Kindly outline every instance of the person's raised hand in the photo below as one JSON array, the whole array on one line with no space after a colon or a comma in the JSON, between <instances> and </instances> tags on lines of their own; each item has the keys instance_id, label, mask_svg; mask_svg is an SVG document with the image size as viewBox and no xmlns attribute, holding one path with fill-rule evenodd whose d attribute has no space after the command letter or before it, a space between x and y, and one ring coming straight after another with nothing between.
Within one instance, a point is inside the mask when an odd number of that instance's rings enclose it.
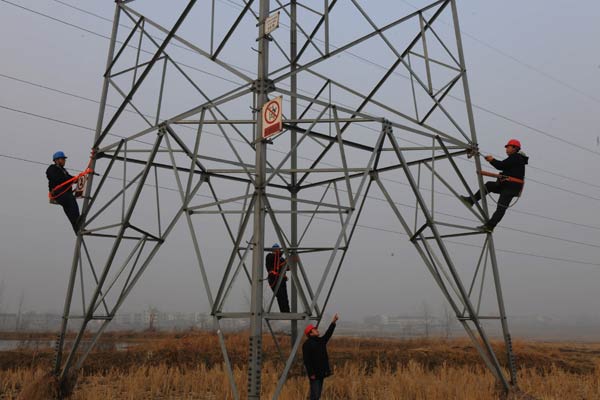
<instances>
[{"instance_id":1,"label":"person's raised hand","mask_svg":"<svg viewBox=\"0 0 600 400\"><path fill-rule=\"evenodd\" d=\"M335 323L338 321L339 317L337 313L333 316L333 318L332 322Z\"/></svg>"},{"instance_id":2,"label":"person's raised hand","mask_svg":"<svg viewBox=\"0 0 600 400\"><path fill-rule=\"evenodd\" d=\"M490 162L495 159L494 158L494 157L490 155L486 155L488 156L485 156L485 160L489 162Z\"/></svg>"}]
</instances>

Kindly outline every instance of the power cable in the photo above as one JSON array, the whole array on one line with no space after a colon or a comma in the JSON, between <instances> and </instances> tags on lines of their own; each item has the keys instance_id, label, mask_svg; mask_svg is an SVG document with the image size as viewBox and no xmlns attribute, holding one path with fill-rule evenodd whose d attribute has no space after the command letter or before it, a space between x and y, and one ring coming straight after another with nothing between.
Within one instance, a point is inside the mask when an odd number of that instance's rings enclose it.
<instances>
[{"instance_id":1,"label":"power cable","mask_svg":"<svg viewBox=\"0 0 600 400\"><path fill-rule=\"evenodd\" d=\"M537 73L556 83L561 85L585 97L598 103L600 103L600 99L574 86L569 83L558 78L526 62L521 60L516 57L485 41L461 29L461 34L480 44L528 69ZM405 0L401 0L406 4L415 9L419 9L416 6ZM438 20L447 25L452 25L440 18Z\"/></svg>"},{"instance_id":2,"label":"power cable","mask_svg":"<svg viewBox=\"0 0 600 400\"><path fill-rule=\"evenodd\" d=\"M56 92L83 100L99 104L99 101L79 95L32 82L0 73L0 77L2 77L13 80L33 86ZM528 180L549 187L585 198L597 201L600 201L600 198L577 192L554 185L537 180L529 177ZM76 124L55 120L49 117L41 116L37 114L32 114L32 116L38 117L65 124L90 130L91 128L81 126ZM4 108L12 111L27 114L27 112L0 105L0 108ZM596 185L591 183L579 180L580 183L600 188L600 185ZM554 174L553 172L540 168L534 168L539 170ZM562 175L562 177L576 181L578 179ZM207 131L205 133L220 137L220 135ZM387 178L386 180L395 183L402 183ZM108 104L106 105L116 109L118 107ZM447 193L437 192L443 195ZM123 136L115 135L119 138ZM536 214L530 213L528 215L534 215ZM128 110L134 113L134 111ZM241 141L236 139L236 141Z\"/></svg>"},{"instance_id":3,"label":"power cable","mask_svg":"<svg viewBox=\"0 0 600 400\"><path fill-rule=\"evenodd\" d=\"M587 93L582 91L575 87L526 63L479 39L472 35L461 30L461 32L472 39L497 52L528 68L545 76L550 79L583 95L595 101L600 102L600 100ZM548 135L552 138L574 146L582 150L589 151L589 149L546 132L495 112L472 102L473 107L488 113L541 134ZM534 169L544 171L556 176L582 183L589 186L600 188L600 185L595 184L554 172L533 166L529 166L530 169ZM347 50L346 53L364 62L378 67L382 69L387 68L381 65ZM407 79L411 77L395 72L393 73ZM230 0L228 2L234 4L241 9L243 6ZM415 9L419 9L407 1L402 1ZM464 103L464 100L453 96L449 96L451 97ZM324 42L321 39L315 38L316 41ZM565 189L554 187L560 190ZM336 49L336 46L331 47ZM596 152L592 153L600 154ZM535 181L533 179L528 180Z\"/></svg>"},{"instance_id":4,"label":"power cable","mask_svg":"<svg viewBox=\"0 0 600 400\"><path fill-rule=\"evenodd\" d=\"M600 198L595 197L587 194L568 189L545 182L538 180L534 178L527 177L526 182L534 182L538 184L571 194L584 198L597 201L600 201ZM579 181L580 183L596 187L600 187L600 185L593 184L583 181ZM474 161L466 159L463 157L458 157L458 159L474 164ZM540 170L552 174L552 172L538 167L532 169ZM564 175L561 177L575 181L578 179L565 176ZM528 164L527 169L531 168Z\"/></svg>"},{"instance_id":5,"label":"power cable","mask_svg":"<svg viewBox=\"0 0 600 400\"><path fill-rule=\"evenodd\" d=\"M80 125L30 112L0 105L0 107L11 111L67 125L84 129L91 131L95 131L94 129ZM76 98L99 104L99 101L53 88L6 75L0 73L0 76L10 79L13 79L19 82L33 85L35 87L43 88L49 90L58 92L65 95L77 97ZM519 210L515 210L514 212L554 221L592 229L600 230L600 228L591 225L583 224L572 221L558 219ZM385 181L399 184L408 185L408 184L390 179L385 179ZM209 131L205 131L206 133L217 137L221 137L221 135ZM447 193L436 191L437 194L447 196L453 196ZM461 218L454 215L437 212L440 214L452 217ZM579 194L594 200L600 200L590 196ZM233 138L232 140L242 143L243 141L239 139ZM118 108L115 106L107 103L108 107ZM543 185L555 186L541 182L537 182ZM110 135L123 138L123 136L112 134ZM272 149L283 154L284 152L276 149ZM566 191L571 194L578 192ZM413 207L405 204L402 206ZM562 188L554 187L557 189L563 190ZM129 110L130 112L135 113L134 111ZM141 143L148 144L146 142ZM504 228L508 229L512 228Z\"/></svg>"},{"instance_id":6,"label":"power cable","mask_svg":"<svg viewBox=\"0 0 600 400\"><path fill-rule=\"evenodd\" d=\"M83 100L99 104L99 101L86 97L29 81L0 73L0 76L9 79L36 87L74 97ZM578 223L573 221L563 220L533 213L518 210L514 210L514 212L537 217L540 218L587 228L600 230L600 228L590 225ZM29 112L0 105L1 107L14 112L19 112L28 115L48 120L59 123L63 123L71 126L78 127L88 130L95 131L91 128L79 125ZM398 184L409 185L405 183L386 178L385 181ZM590 198L593 200L600 200L577 192L567 191L569 194L577 193L582 196ZM553 187L560 190L565 190L543 182L536 181L536 183ZM206 133L214 136L221 137L221 135L209 131L205 131ZM447 193L436 191L437 194L448 196L453 196ZM118 107L107 103L108 107L116 108ZM231 139L238 142L243 142L242 140L234 138ZM285 152L274 149L273 150L283 154ZM124 136L110 134L117 137L122 138ZM135 112L131 110L126 110L128 111L135 114ZM446 216L452 216L454 215L448 214ZM308 161L313 161L307 158L306 158Z\"/></svg>"},{"instance_id":7,"label":"power cable","mask_svg":"<svg viewBox=\"0 0 600 400\"><path fill-rule=\"evenodd\" d=\"M600 263L594 263L585 261L548 256L537 254L507 249L495 248L496 251L510 254L521 255L530 257L563 262L574 264L596 266L600 267ZM405 232L398 231L384 228L361 224L356 224L357 228L360 228L407 236ZM0 157L18 161L30 163L38 165L47 165L47 163L9 155L0 153ZM447 242L463 246L480 248L480 246L448 240ZM314 217L317 219L338 224L339 221L321 217ZM158 186L158 188L175 192L180 192L176 189L162 186ZM196 194L197 197L203 197L212 199L212 197L207 195ZM121 181L121 178L111 177L107 178ZM145 184L146 186L157 187L151 184Z\"/></svg>"},{"instance_id":8,"label":"power cable","mask_svg":"<svg viewBox=\"0 0 600 400\"><path fill-rule=\"evenodd\" d=\"M558 177L570 180L571 181L580 183L591 187L600 188L600 184L597 184L577 178L572 177L543 168L533 166L528 164L527 167L528 171L530 169L540 171L551 175L554 177ZM467 159L463 157L458 157L463 161L467 161L471 163L475 162ZM498 155L491 153L489 153L495 157ZM540 183L539 181L535 183ZM541 183L544 184L546 183Z\"/></svg>"},{"instance_id":9,"label":"power cable","mask_svg":"<svg viewBox=\"0 0 600 400\"><path fill-rule=\"evenodd\" d=\"M57 120L49 117L41 116L40 115L19 110L4 106L0 106L1 107L12 111L21 112L25 114L42 118L50 120L54 122L65 123L65 124L90 130L94 130L93 129L80 126L80 125L75 124L64 121ZM61 21L55 18L37 12L15 4L10 2L6 0L1 0L4 2L22 8L40 15L48 17L61 23ZM563 190L563 189L552 185L546 184L547 185L556 189ZM73 24L67 23L67 25L79 28L86 30ZM99 18L106 19L104 18L92 13L86 12ZM87 12L74 6L74 8L80 11ZM586 197L596 200L600 200L590 196ZM102 35L98 35L105 38L110 39L109 37ZM62 4L67 4L56 0L54 0ZM523 231L521 232L527 233L534 234L530 232ZM554 237L546 236L555 239L562 240ZM95 33L88 30L85 31L91 33ZM541 182L538 181L538 183L544 184L546 183ZM570 190L566 192L572 193ZM42 88L44 86L38 85ZM89 98L85 100L90 100ZM111 20L105 19L109 21ZM67 92L61 92L66 93Z\"/></svg>"},{"instance_id":10,"label":"power cable","mask_svg":"<svg viewBox=\"0 0 600 400\"><path fill-rule=\"evenodd\" d=\"M95 129L74 123L38 114L27 111L22 110L9 107L8 106L0 105L0 108L14 112L31 116L43 119L62 124L82 129L90 131L95 132ZM110 134L122 138L122 137L114 134Z\"/></svg>"},{"instance_id":11,"label":"power cable","mask_svg":"<svg viewBox=\"0 0 600 400\"><path fill-rule=\"evenodd\" d=\"M558 136L554 135L525 123L521 122L486 108L475 103L471 103L473 108L495 116L519 126L529 129L532 131L551 138L574 147L580 150L588 152L600 156L600 152L597 152L573 142L569 141ZM109 36L97 33L82 27L20 5L14 3L8 0L0 0L3 2L52 20L56 22L63 23L73 28L79 29L97 36L110 40ZM192 66L182 63L178 63L183 66L235 84L240 84L240 83ZM387 71L386 67L348 51L344 51L349 55L379 68ZM448 93L447 97L464 103L465 100ZM86 11L81 11L83 9L72 7L78 10L95 16L104 20L105 18ZM405 79L409 79L409 77L394 71L392 75L402 76ZM153 53L143 50L148 55ZM337 47L331 44L331 47L335 49ZM315 38L316 41L320 40Z\"/></svg>"},{"instance_id":12,"label":"power cable","mask_svg":"<svg viewBox=\"0 0 600 400\"><path fill-rule=\"evenodd\" d=\"M472 103L474 107L480 110L491 114L497 117L532 130L542 134L550 135L554 139L562 141L583 150L589 151L589 149L538 129L536 128L500 114L476 104ZM99 15L59 0L52 0L83 13L90 15L108 22L114 22L110 19ZM585 184L589 186L600 188L600 186L580 179L574 178L561 174L532 166L530 168L548 172L554 176L558 176ZM350 55L370 64L383 68L383 66L372 61L355 54L350 51L345 51ZM465 34L474 39L508 57L513 58L505 54L500 50L493 47L493 46L473 37L467 33ZM243 6L232 1L227 2L234 5L241 9ZM534 70L535 68L519 61L515 57L514 60ZM178 47L193 52L192 50L186 47L173 44ZM403 0L407 4L416 9L415 6ZM398 74L406 79L410 78L402 74ZM570 87L566 82L559 81L568 87ZM129 29L132 29L129 26L121 25ZM559 190L566 190L558 187L554 187ZM465 100L454 98L463 102ZM235 68L244 69L236 66ZM577 90L576 88L571 87L572 89ZM544 71L536 71L542 73ZM548 77L555 79L551 76ZM101 36L107 38L106 36ZM246 70L246 72L251 72Z\"/></svg>"},{"instance_id":13,"label":"power cable","mask_svg":"<svg viewBox=\"0 0 600 400\"><path fill-rule=\"evenodd\" d=\"M18 78L0 73L0 76L9 79L41 88L77 98L99 104L99 101L61 90ZM582 193L571 190L565 189L561 187L537 180L533 178L528 178L528 180L554 189L585 198L593 200L600 201L600 198L599 198ZM542 168L534 167L529 167L531 168L546 172L550 174L560 176L564 178L579 182L588 186L600 188L600 186L592 183L575 178L553 172ZM401 183L388 179L385 180L396 183ZM111 107L116 108L116 106L106 104ZM215 134L207 131L208 134L217 135ZM373 129L370 126L365 128ZM133 113L133 111L129 110L128 111Z\"/></svg>"},{"instance_id":14,"label":"power cable","mask_svg":"<svg viewBox=\"0 0 600 400\"><path fill-rule=\"evenodd\" d=\"M15 6L34 13L38 15L43 16L49 18L54 21L64 23L69 26L74 28L81 29L89 33L91 33L103 38L110 40L110 37L91 31L87 29L50 16L13 3L7 0L0 0L11 5ZM563 188L531 179L528 179L538 183L547 185L556 189L564 191L569 193L578 195L586 198L596 200L600 200L600 199L580 193L567 190ZM507 119L514 123L520 124L520 122L509 118L494 112L486 109L485 111L492 113L498 117ZM238 83L240 82L235 82L222 77L215 74L209 73L206 71L194 68L199 71L221 79L227 80L230 82ZM93 16L107 20L109 20L105 18L79 8L72 7L80 11L88 13ZM544 132L533 127L527 126L530 129L544 133ZM577 147L587 150L587 149L575 144L571 144ZM348 52L350 54L360 58L352 53ZM564 140L559 138L555 137L555 139ZM67 4L62 2L58 1L62 4ZM374 62L369 61L370 64ZM3 107L9 109L11 108Z\"/></svg>"},{"instance_id":15,"label":"power cable","mask_svg":"<svg viewBox=\"0 0 600 400\"><path fill-rule=\"evenodd\" d=\"M7 107L0 105L1 108L31 116L44 119L74 127L85 129L89 131L95 132L95 129L87 127L61 120L44 116L34 113ZM522 230L514 228L504 228L504 229L516 231L530 235L561 241L573 244L577 244L590 247L600 248L600 245L599 245L566 239L544 234ZM451 214L437 212L440 214L473 222L473 220ZM396 205L400 205L414 209L414 206L401 203L395 202ZM368 198L381 201L387 201L387 200L368 195Z\"/></svg>"},{"instance_id":16,"label":"power cable","mask_svg":"<svg viewBox=\"0 0 600 400\"><path fill-rule=\"evenodd\" d=\"M60 0L51 0L53 1L60 4L65 6L76 10L80 12L97 18L111 23L115 22L111 19L82 8L76 6L62 1ZM130 29L133 28L124 24L119 24L119 26Z\"/></svg>"},{"instance_id":17,"label":"power cable","mask_svg":"<svg viewBox=\"0 0 600 400\"><path fill-rule=\"evenodd\" d=\"M109 40L111 39L111 37L88 29L51 16L47 14L39 12L29 8L16 4L8 0L0 0L0 1L13 6L20 8L24 10L49 19L51 20L88 33ZM240 82L235 81L212 73L210 72L184 63L178 62L178 64L185 67L202 73L224 81L238 85ZM147 50L141 49L140 51L144 53L153 55L153 53ZM132 45L127 46L131 48L137 48ZM116 42L122 44L123 42L116 40Z\"/></svg>"},{"instance_id":18,"label":"power cable","mask_svg":"<svg viewBox=\"0 0 600 400\"><path fill-rule=\"evenodd\" d=\"M586 147L554 135L525 123L516 120L496 112L472 102L473 108L484 112L517 125L531 130L535 132L551 138L579 149L600 156L600 152L594 151ZM507 55L508 57L549 78L554 81L579 93L599 103L600 100L587 93L580 90L565 82L531 66L521 62L511 56ZM346 49L345 53L363 62L377 67L387 72L388 67L382 65L354 53ZM497 51L502 54L504 54L502 51L472 36L474 35L466 34L471 38ZM465 100L449 93L446 97L465 103ZM395 71L391 74L402 77L405 79L410 79L410 77ZM314 38L316 42L324 43L322 39ZM331 49L336 49L337 46L330 44ZM416 9L416 7L403 0L407 4ZM237 3L238 7L243 7L243 6ZM231 3L236 3L228 0Z\"/></svg>"}]
</instances>

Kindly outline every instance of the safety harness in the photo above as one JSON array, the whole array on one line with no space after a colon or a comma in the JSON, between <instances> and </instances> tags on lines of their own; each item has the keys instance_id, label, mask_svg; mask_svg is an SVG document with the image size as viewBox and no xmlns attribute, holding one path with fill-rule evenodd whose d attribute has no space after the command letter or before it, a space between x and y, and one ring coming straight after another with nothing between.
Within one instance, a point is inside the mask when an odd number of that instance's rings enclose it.
<instances>
[{"instance_id":1,"label":"safety harness","mask_svg":"<svg viewBox=\"0 0 600 400\"><path fill-rule=\"evenodd\" d=\"M482 170L478 173L483 176L493 177L497 178L501 182L509 182L518 183L522 185L520 190L516 197L516 201L509 205L509 207L514 206L520 198L523 191L525 180L517 178L497 173ZM496 202L492 197L492 201Z\"/></svg>"},{"instance_id":2,"label":"safety harness","mask_svg":"<svg viewBox=\"0 0 600 400\"><path fill-rule=\"evenodd\" d=\"M269 271L269 275L274 275L277 279L274 280L274 284L270 285L272 289L278 280L280 274L283 273L284 275L284 279L288 278L285 275L285 269L282 273L280 269L286 265L286 261L281 259L281 251L279 250L275 250L274 255L274 264L273 269Z\"/></svg>"},{"instance_id":3,"label":"safety harness","mask_svg":"<svg viewBox=\"0 0 600 400\"><path fill-rule=\"evenodd\" d=\"M73 190L72 186L76 183L76 187L74 191L75 197L78 198L82 197L88 179L88 175L94 172L91 167L92 161L94 157L95 152L92 150L88 164L85 170L77 175L54 187L48 194L49 202L55 204L57 199L68 191Z\"/></svg>"},{"instance_id":4,"label":"safety harness","mask_svg":"<svg viewBox=\"0 0 600 400\"><path fill-rule=\"evenodd\" d=\"M502 182L511 182L518 183L524 185L524 180L522 179L517 178L497 173L486 171L479 171L480 175L485 176L491 177L495 177L496 178Z\"/></svg>"}]
</instances>

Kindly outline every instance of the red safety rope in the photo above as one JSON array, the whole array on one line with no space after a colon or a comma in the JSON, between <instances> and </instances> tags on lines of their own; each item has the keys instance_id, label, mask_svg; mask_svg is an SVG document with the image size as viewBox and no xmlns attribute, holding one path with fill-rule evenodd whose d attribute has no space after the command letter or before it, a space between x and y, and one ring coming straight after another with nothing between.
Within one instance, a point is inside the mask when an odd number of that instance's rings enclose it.
<instances>
[{"instance_id":1,"label":"red safety rope","mask_svg":"<svg viewBox=\"0 0 600 400\"><path fill-rule=\"evenodd\" d=\"M286 261L285 260L281 261L281 251L277 249L274 253L274 258L275 256L274 262L274 266L273 270L269 271L269 275L273 275L277 277L280 275L281 268L285 266L286 265ZM283 273L285 279L285 270Z\"/></svg>"},{"instance_id":2,"label":"red safety rope","mask_svg":"<svg viewBox=\"0 0 600 400\"><path fill-rule=\"evenodd\" d=\"M95 150L92 150L88 164L85 170L79 174L56 186L48 193L49 200L53 201L67 192L67 191L72 190L72 185L78 181L82 177L94 172L92 168L90 168L95 154ZM60 190L59 194L56 192Z\"/></svg>"},{"instance_id":3,"label":"red safety rope","mask_svg":"<svg viewBox=\"0 0 600 400\"><path fill-rule=\"evenodd\" d=\"M479 171L480 175L485 176L498 178L501 181L513 182L515 183L524 184L524 180L522 179L517 178L492 172L485 171L481 170L483 171Z\"/></svg>"}]
</instances>

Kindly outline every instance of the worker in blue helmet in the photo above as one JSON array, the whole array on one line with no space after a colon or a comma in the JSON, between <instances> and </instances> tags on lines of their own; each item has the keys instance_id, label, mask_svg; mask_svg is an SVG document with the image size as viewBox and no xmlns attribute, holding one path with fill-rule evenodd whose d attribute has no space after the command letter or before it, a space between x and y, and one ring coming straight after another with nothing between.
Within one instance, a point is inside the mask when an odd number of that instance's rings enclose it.
<instances>
[{"instance_id":1,"label":"worker in blue helmet","mask_svg":"<svg viewBox=\"0 0 600 400\"><path fill-rule=\"evenodd\" d=\"M290 309L287 288L287 279L286 272L287 268L286 261L282 254L279 243L274 243L270 252L266 257L266 268L268 272L268 276L267 278L269 285L274 292L281 275L283 275L279 288L276 293L276 297L280 311L280 312L289 313Z\"/></svg>"},{"instance_id":2,"label":"worker in blue helmet","mask_svg":"<svg viewBox=\"0 0 600 400\"><path fill-rule=\"evenodd\" d=\"M57 204L61 205L72 226L74 231L77 232L78 222L80 215L79 208L72 190L72 185L65 185L61 186L61 184L73 177L69 174L65 168L65 165L67 157L63 151L58 151L53 154L53 163L47 168L46 173L49 189L53 199Z\"/></svg>"}]
</instances>

